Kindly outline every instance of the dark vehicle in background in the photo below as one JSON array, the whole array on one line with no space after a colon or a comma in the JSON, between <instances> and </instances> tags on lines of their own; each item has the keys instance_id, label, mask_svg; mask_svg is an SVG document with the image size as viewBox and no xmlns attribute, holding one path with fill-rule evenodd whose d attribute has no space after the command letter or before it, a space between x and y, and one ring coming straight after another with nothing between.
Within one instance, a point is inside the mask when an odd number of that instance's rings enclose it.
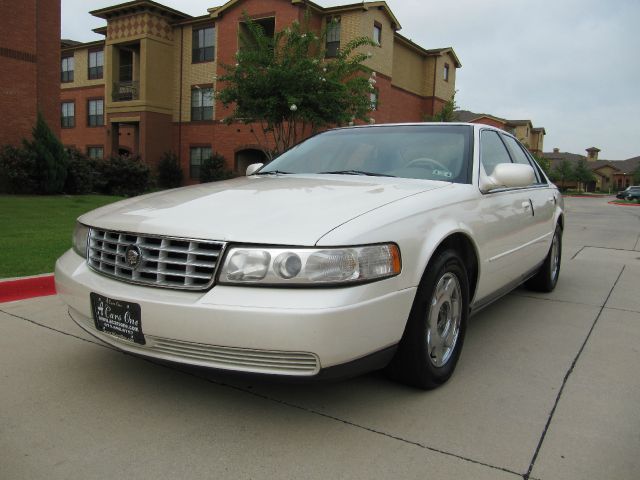
<instances>
[{"instance_id":1,"label":"dark vehicle in background","mask_svg":"<svg viewBox=\"0 0 640 480\"><path fill-rule=\"evenodd\" d=\"M621 199L632 200L636 200L636 201L640 200L640 186L629 186L624 190L617 193L616 198Z\"/></svg>"}]
</instances>

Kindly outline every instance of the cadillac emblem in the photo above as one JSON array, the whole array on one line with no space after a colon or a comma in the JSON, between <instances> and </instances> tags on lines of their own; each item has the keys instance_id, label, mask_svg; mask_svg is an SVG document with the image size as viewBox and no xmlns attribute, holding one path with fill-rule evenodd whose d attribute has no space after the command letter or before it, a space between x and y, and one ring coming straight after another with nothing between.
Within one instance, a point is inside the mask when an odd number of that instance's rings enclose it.
<instances>
[{"instance_id":1,"label":"cadillac emblem","mask_svg":"<svg viewBox=\"0 0 640 480\"><path fill-rule=\"evenodd\" d=\"M136 245L133 244L128 246L125 252L125 259L127 266L135 270L142 262L142 254L140 248Z\"/></svg>"}]
</instances>

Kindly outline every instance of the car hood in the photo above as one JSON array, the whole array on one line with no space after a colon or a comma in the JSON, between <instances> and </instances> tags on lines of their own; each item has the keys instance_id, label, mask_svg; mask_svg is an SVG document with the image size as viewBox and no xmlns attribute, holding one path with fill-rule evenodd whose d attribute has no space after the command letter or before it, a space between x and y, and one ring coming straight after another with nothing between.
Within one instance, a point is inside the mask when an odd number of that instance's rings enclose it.
<instances>
[{"instance_id":1,"label":"car hood","mask_svg":"<svg viewBox=\"0 0 640 480\"><path fill-rule=\"evenodd\" d=\"M366 177L327 175L276 175L245 177L227 181L204 184L140 196L105 206L81 216L78 220L84 224L110 230L189 238L253 243L299 245L313 245L326 233L349 220L387 204L419 193L450 185L446 182L378 177Z\"/></svg>"}]
</instances>

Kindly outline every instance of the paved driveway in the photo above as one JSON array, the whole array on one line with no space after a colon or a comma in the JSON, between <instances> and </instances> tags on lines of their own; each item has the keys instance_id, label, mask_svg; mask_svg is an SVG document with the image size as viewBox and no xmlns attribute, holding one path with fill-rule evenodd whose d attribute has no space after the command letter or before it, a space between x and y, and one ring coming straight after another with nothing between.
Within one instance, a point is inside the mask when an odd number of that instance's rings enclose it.
<instances>
[{"instance_id":1,"label":"paved driveway","mask_svg":"<svg viewBox=\"0 0 640 480\"><path fill-rule=\"evenodd\" d=\"M89 337L71 322L57 296L0 305L0 479L178 478L379 479L402 478L501 479L638 479L640 468L640 208L611 206L603 199L569 199L562 273L556 292L543 296L520 288L472 319L458 370L446 387L424 393L387 381L382 375L372 374L333 385L293 385L215 374L205 370L158 364L114 351Z\"/></svg>"}]
</instances>

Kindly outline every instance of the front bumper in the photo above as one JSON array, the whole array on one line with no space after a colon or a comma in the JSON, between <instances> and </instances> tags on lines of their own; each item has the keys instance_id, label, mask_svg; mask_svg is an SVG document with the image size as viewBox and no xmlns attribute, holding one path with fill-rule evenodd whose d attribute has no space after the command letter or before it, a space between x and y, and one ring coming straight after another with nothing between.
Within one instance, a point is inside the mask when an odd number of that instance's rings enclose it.
<instances>
[{"instance_id":1,"label":"front bumper","mask_svg":"<svg viewBox=\"0 0 640 480\"><path fill-rule=\"evenodd\" d=\"M124 351L159 359L206 367L246 372L298 376L314 376L343 364L353 365L359 359L365 359L378 352L391 352L402 336L415 294L415 288L393 290L394 282L385 280L369 284L344 288L287 289L217 286L206 292L177 291L134 285L105 277L90 270L83 259L70 249L56 263L55 279L58 293L69 306L69 314L77 324L94 336ZM138 345L97 330L94 324L90 302L90 292L140 305L146 345Z\"/></svg>"}]
</instances>

